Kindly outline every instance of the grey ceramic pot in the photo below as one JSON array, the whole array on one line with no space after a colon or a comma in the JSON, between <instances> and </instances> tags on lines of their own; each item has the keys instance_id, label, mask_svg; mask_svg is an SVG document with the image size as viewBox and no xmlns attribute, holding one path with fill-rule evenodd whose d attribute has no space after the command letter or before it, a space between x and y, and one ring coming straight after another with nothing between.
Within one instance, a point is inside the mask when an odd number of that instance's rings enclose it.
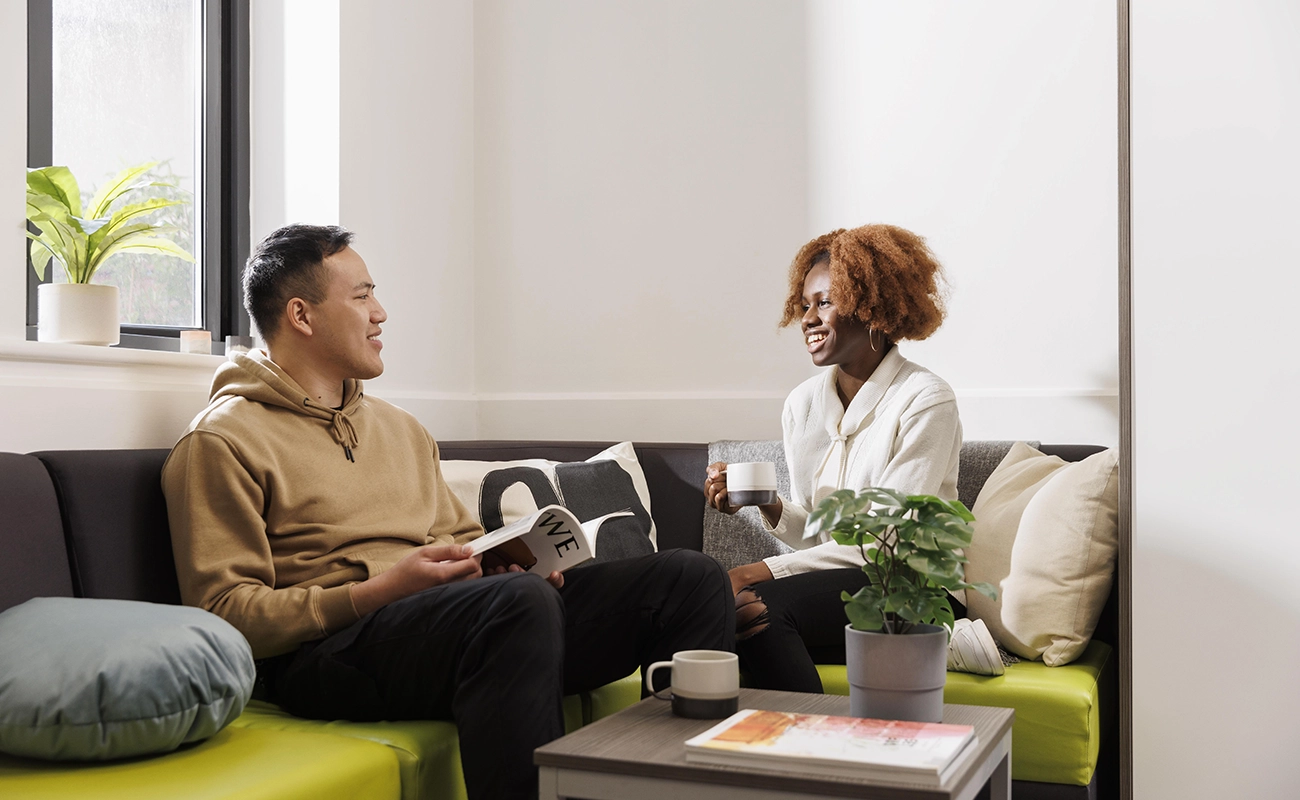
<instances>
[{"instance_id":1,"label":"grey ceramic pot","mask_svg":"<svg viewBox=\"0 0 1300 800\"><path fill-rule=\"evenodd\" d=\"M942 626L915 624L907 634L858 631L846 625L846 654L847 676L850 687L850 714L855 717L933 722L941 722L943 714L943 693L946 677L948 634Z\"/></svg>"}]
</instances>

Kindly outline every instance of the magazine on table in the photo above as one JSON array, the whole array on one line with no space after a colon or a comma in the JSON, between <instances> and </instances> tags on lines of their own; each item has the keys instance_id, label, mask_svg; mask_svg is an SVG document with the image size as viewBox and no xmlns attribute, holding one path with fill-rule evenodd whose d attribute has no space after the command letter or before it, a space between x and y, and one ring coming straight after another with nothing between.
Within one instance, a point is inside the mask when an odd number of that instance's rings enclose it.
<instances>
[{"instance_id":1,"label":"magazine on table","mask_svg":"<svg viewBox=\"0 0 1300 800\"><path fill-rule=\"evenodd\" d=\"M687 761L753 768L785 769L796 765L811 766L828 775L844 777L868 777L938 786L975 750L974 726L860 718L744 709L701 734L686 741Z\"/></svg>"},{"instance_id":2,"label":"magazine on table","mask_svg":"<svg viewBox=\"0 0 1300 800\"><path fill-rule=\"evenodd\" d=\"M469 546L473 555L485 554L484 567L517 564L528 571L547 576L554 571L563 572L594 557L596 535L600 527L607 519L633 515L630 511L615 512L582 523L567 509L559 505L552 504L470 542Z\"/></svg>"}]
</instances>

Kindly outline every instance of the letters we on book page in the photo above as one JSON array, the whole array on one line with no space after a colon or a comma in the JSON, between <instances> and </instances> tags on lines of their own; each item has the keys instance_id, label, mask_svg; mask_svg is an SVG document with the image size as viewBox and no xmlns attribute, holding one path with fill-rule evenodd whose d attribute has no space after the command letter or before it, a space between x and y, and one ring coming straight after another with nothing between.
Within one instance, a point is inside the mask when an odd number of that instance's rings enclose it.
<instances>
[{"instance_id":1,"label":"letters we on book page","mask_svg":"<svg viewBox=\"0 0 1300 800\"><path fill-rule=\"evenodd\" d=\"M594 557L596 536L600 526L606 519L631 515L630 511L613 512L581 524L569 510L561 506L552 504L469 543L472 553L476 555L498 550L506 563L516 563L527 570L545 576L554 571L562 572Z\"/></svg>"}]
</instances>

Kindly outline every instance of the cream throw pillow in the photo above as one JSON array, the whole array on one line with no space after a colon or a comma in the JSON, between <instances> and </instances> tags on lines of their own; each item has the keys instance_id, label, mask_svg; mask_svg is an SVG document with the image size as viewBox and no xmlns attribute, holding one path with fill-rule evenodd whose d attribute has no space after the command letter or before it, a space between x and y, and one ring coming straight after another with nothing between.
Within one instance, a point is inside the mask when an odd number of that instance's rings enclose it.
<instances>
[{"instance_id":1,"label":"cream throw pillow","mask_svg":"<svg viewBox=\"0 0 1300 800\"><path fill-rule=\"evenodd\" d=\"M1010 638L1003 645L1026 657L1040 658L1048 666L1062 666L1078 658L1089 642L1110 592L1118 545L1118 453L1112 448L1066 466L1055 473L1026 505L1011 554L1010 570L1003 583L1002 622Z\"/></svg>"},{"instance_id":2,"label":"cream throw pillow","mask_svg":"<svg viewBox=\"0 0 1300 800\"><path fill-rule=\"evenodd\" d=\"M977 592L967 592L968 615L973 619L983 620L997 642L1013 653L1030 658L1036 657L1011 636L1003 624L1003 610L1008 596L1002 581L1010 574L1013 547L1023 514L1036 493L1060 470L1068 464L1057 456L1048 456L1021 442L1016 442L989 477L979 494L972 511L976 518L972 543L964 552L968 560L965 571L967 582L988 582L999 588L999 600L992 600Z\"/></svg>"}]
</instances>

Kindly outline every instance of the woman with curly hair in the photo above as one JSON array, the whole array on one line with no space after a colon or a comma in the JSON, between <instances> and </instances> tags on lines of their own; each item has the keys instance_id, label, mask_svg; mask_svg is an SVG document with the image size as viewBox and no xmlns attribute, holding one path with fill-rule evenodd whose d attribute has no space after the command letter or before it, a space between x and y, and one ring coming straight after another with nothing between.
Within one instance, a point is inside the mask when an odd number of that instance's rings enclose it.
<instances>
[{"instance_id":1,"label":"woman with curly hair","mask_svg":"<svg viewBox=\"0 0 1300 800\"><path fill-rule=\"evenodd\" d=\"M825 536L805 537L805 522L816 503L836 490L875 486L955 500L962 431L954 392L942 378L901 356L896 341L923 340L936 331L945 317L943 269L920 236L895 226L877 224L824 234L803 246L792 263L782 326L799 322L813 363L829 368L795 388L786 400L781 422L792 497L759 507L766 528L796 551L732 569L730 575L737 598L737 650L755 687L818 693L823 689L814 663L844 663L844 610L840 592L854 593L867 583L859 548L839 545ZM726 463L710 464L704 492L709 504L725 513L735 513L726 490ZM988 671L1001 672L996 646L984 630L978 660L997 660ZM965 617L965 609L954 599L955 616Z\"/></svg>"}]
</instances>

